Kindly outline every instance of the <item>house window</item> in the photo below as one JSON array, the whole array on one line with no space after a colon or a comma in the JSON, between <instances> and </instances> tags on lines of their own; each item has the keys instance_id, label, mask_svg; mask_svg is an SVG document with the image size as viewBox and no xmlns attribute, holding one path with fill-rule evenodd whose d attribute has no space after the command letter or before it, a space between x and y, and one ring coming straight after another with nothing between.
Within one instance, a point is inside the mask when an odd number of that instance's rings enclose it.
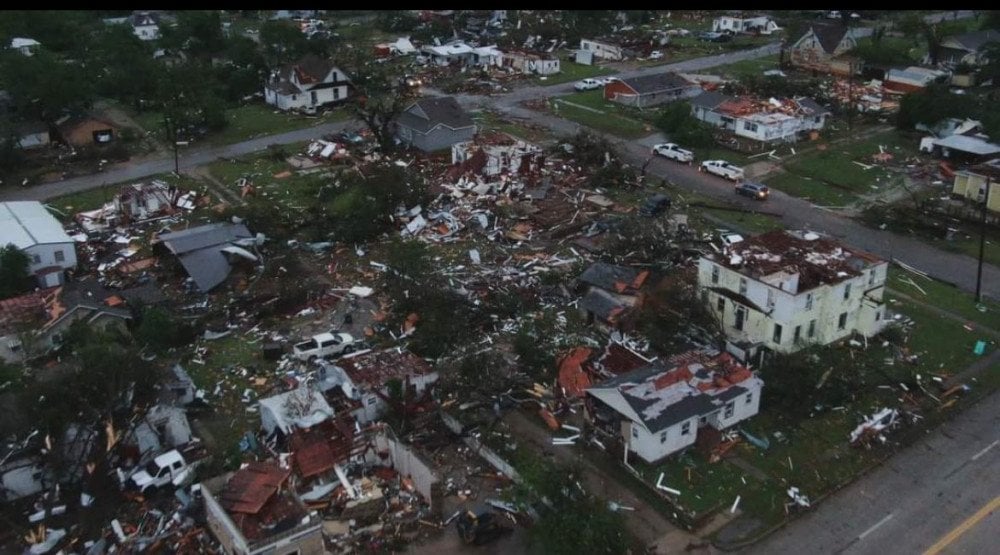
<instances>
[{"instance_id":1,"label":"house window","mask_svg":"<svg viewBox=\"0 0 1000 555\"><path fill-rule=\"evenodd\" d=\"M667 439L667 430L665 430L660 433L660 442L661 444L666 443Z\"/></svg>"},{"instance_id":2,"label":"house window","mask_svg":"<svg viewBox=\"0 0 1000 555\"><path fill-rule=\"evenodd\" d=\"M744 278L740 278L739 287L739 294L742 295L746 295L747 291L747 280Z\"/></svg>"},{"instance_id":3,"label":"house window","mask_svg":"<svg viewBox=\"0 0 1000 555\"><path fill-rule=\"evenodd\" d=\"M719 281L720 271L719 266L713 266L712 270L711 279L713 284L717 284Z\"/></svg>"},{"instance_id":4,"label":"house window","mask_svg":"<svg viewBox=\"0 0 1000 555\"><path fill-rule=\"evenodd\" d=\"M813 338L815 334L815 326L816 320L814 319L809 322L807 333L807 337L809 338Z\"/></svg>"},{"instance_id":5,"label":"house window","mask_svg":"<svg viewBox=\"0 0 1000 555\"><path fill-rule=\"evenodd\" d=\"M333 90L333 96L334 100L336 100L340 99L340 88L338 87L334 87Z\"/></svg>"},{"instance_id":6,"label":"house window","mask_svg":"<svg viewBox=\"0 0 1000 555\"><path fill-rule=\"evenodd\" d=\"M838 330L844 330L846 327L847 317L847 313L845 312L840 314L838 321Z\"/></svg>"},{"instance_id":7,"label":"house window","mask_svg":"<svg viewBox=\"0 0 1000 555\"><path fill-rule=\"evenodd\" d=\"M41 263L41 259L40 255L36 254L33 254L32 256L32 260L34 264L39 264Z\"/></svg>"},{"instance_id":8,"label":"house window","mask_svg":"<svg viewBox=\"0 0 1000 555\"><path fill-rule=\"evenodd\" d=\"M334 82L338 81L337 71L333 71L331 75L332 79L333 83Z\"/></svg>"},{"instance_id":9,"label":"house window","mask_svg":"<svg viewBox=\"0 0 1000 555\"><path fill-rule=\"evenodd\" d=\"M736 319L734 323L734 328L739 331L742 331L744 328L744 323L746 315L746 307L739 306L736 310Z\"/></svg>"},{"instance_id":10,"label":"house window","mask_svg":"<svg viewBox=\"0 0 1000 555\"><path fill-rule=\"evenodd\" d=\"M296 101L297 99L297 95L295 94L293 94L291 99L292 101Z\"/></svg>"},{"instance_id":11,"label":"house window","mask_svg":"<svg viewBox=\"0 0 1000 555\"><path fill-rule=\"evenodd\" d=\"M806 294L805 308L807 310L812 310L813 306L813 293L812 292Z\"/></svg>"},{"instance_id":12,"label":"house window","mask_svg":"<svg viewBox=\"0 0 1000 555\"><path fill-rule=\"evenodd\" d=\"M375 397L370 397L367 401L367 405L370 406L374 406L377 402L377 398Z\"/></svg>"},{"instance_id":13,"label":"house window","mask_svg":"<svg viewBox=\"0 0 1000 555\"><path fill-rule=\"evenodd\" d=\"M65 256L63 251L61 250L56 250L54 253L54 258L56 262L64 262L65 260Z\"/></svg>"},{"instance_id":14,"label":"house window","mask_svg":"<svg viewBox=\"0 0 1000 555\"><path fill-rule=\"evenodd\" d=\"M847 283L844 287L843 300L848 300L850 296L851 288L851 284Z\"/></svg>"},{"instance_id":15,"label":"house window","mask_svg":"<svg viewBox=\"0 0 1000 555\"><path fill-rule=\"evenodd\" d=\"M720 296L717 301L717 310L720 311L724 311L725 305L725 299L721 296Z\"/></svg>"},{"instance_id":16,"label":"house window","mask_svg":"<svg viewBox=\"0 0 1000 555\"><path fill-rule=\"evenodd\" d=\"M734 413L735 403L731 401L731 402L727 403L725 407L724 414L724 419L728 419L733 417Z\"/></svg>"},{"instance_id":17,"label":"house window","mask_svg":"<svg viewBox=\"0 0 1000 555\"><path fill-rule=\"evenodd\" d=\"M681 435L689 435L691 430L691 421L687 421L682 424L681 433Z\"/></svg>"},{"instance_id":18,"label":"house window","mask_svg":"<svg viewBox=\"0 0 1000 555\"><path fill-rule=\"evenodd\" d=\"M703 416L699 418L699 425L703 425L707 424L707 416Z\"/></svg>"},{"instance_id":19,"label":"house window","mask_svg":"<svg viewBox=\"0 0 1000 555\"><path fill-rule=\"evenodd\" d=\"M801 326L797 326L794 328L793 337L793 344L797 344L799 342L800 338Z\"/></svg>"},{"instance_id":20,"label":"house window","mask_svg":"<svg viewBox=\"0 0 1000 555\"><path fill-rule=\"evenodd\" d=\"M752 123L748 121L744 121L744 129L748 131L755 132L757 132L758 126L756 123Z\"/></svg>"},{"instance_id":21,"label":"house window","mask_svg":"<svg viewBox=\"0 0 1000 555\"><path fill-rule=\"evenodd\" d=\"M873 285L875 281L875 273L876 273L875 269L872 269L869 275L868 285Z\"/></svg>"},{"instance_id":22,"label":"house window","mask_svg":"<svg viewBox=\"0 0 1000 555\"><path fill-rule=\"evenodd\" d=\"M881 312L879 311L875 313L875 320L878 321L881 319Z\"/></svg>"},{"instance_id":23,"label":"house window","mask_svg":"<svg viewBox=\"0 0 1000 555\"><path fill-rule=\"evenodd\" d=\"M637 439L638 439L638 431L637 427L633 426L631 432L631 434L632 438Z\"/></svg>"},{"instance_id":24,"label":"house window","mask_svg":"<svg viewBox=\"0 0 1000 555\"><path fill-rule=\"evenodd\" d=\"M310 97L311 105L315 106L318 102L318 96L316 91L311 91L310 93Z\"/></svg>"},{"instance_id":25,"label":"house window","mask_svg":"<svg viewBox=\"0 0 1000 555\"><path fill-rule=\"evenodd\" d=\"M753 398L753 393L751 392L746 394L745 399L745 404L749 405L752 404Z\"/></svg>"},{"instance_id":26,"label":"house window","mask_svg":"<svg viewBox=\"0 0 1000 555\"><path fill-rule=\"evenodd\" d=\"M768 287L767 292L767 306L772 309L775 305L775 298L774 291Z\"/></svg>"},{"instance_id":27,"label":"house window","mask_svg":"<svg viewBox=\"0 0 1000 555\"><path fill-rule=\"evenodd\" d=\"M774 343L779 344L781 343L781 338L783 329L780 324L775 323L774 326L773 335L772 339Z\"/></svg>"}]
</instances>

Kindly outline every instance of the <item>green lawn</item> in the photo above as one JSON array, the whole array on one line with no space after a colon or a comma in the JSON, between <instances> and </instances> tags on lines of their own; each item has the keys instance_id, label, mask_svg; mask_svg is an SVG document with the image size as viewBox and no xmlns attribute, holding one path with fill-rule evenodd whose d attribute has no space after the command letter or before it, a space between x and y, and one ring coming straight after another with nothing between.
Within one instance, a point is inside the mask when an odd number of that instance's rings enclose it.
<instances>
[{"instance_id":1,"label":"green lawn","mask_svg":"<svg viewBox=\"0 0 1000 555\"><path fill-rule=\"evenodd\" d=\"M535 83L541 85L554 85L581 80L587 78L610 74L614 73L614 70L596 65L584 65L564 59L560 61L560 73L554 75L544 76L536 76L532 78Z\"/></svg>"},{"instance_id":2,"label":"green lawn","mask_svg":"<svg viewBox=\"0 0 1000 555\"><path fill-rule=\"evenodd\" d=\"M918 300L959 315L978 324L1000 332L1000 303L993 301L987 301L982 304L987 309L984 313L977 309L974 296L945 283L933 279L928 280L894 266L890 268L887 282L887 286ZM917 284L918 288L907 282L910 280Z\"/></svg>"},{"instance_id":3,"label":"green lawn","mask_svg":"<svg viewBox=\"0 0 1000 555\"><path fill-rule=\"evenodd\" d=\"M118 192L123 184L112 184L89 190L53 198L47 204L66 214L59 217L64 221L70 221L76 213L96 209L111 201ZM185 175L177 176L172 173L150 176L137 181L147 182L155 180L159 180L176 185L183 189L193 189L202 186L200 181Z\"/></svg>"},{"instance_id":4,"label":"green lawn","mask_svg":"<svg viewBox=\"0 0 1000 555\"><path fill-rule=\"evenodd\" d=\"M854 201L859 196L875 192L893 182L897 177L878 165L867 169L854 162L873 165L872 156L880 152L880 145L899 159L915 153L914 142L893 130L858 142L829 145L824 150L817 149L794 157L783 165L785 173L779 173L766 180L768 185L789 194L810 200L819 205L842 206Z\"/></svg>"},{"instance_id":5,"label":"green lawn","mask_svg":"<svg viewBox=\"0 0 1000 555\"><path fill-rule=\"evenodd\" d=\"M779 65L777 55L766 56L766 57L749 60L745 60L729 64L708 68L703 72L733 78L739 78L754 75L759 75L763 72L772 69L777 69Z\"/></svg>"},{"instance_id":6,"label":"green lawn","mask_svg":"<svg viewBox=\"0 0 1000 555\"><path fill-rule=\"evenodd\" d=\"M483 111L472 116L482 130L495 130L507 133L533 143L540 143L552 139L552 134L547 130L542 128L530 127L525 124L519 123L515 120L506 119L493 112Z\"/></svg>"},{"instance_id":7,"label":"green lawn","mask_svg":"<svg viewBox=\"0 0 1000 555\"><path fill-rule=\"evenodd\" d=\"M669 187L668 194L679 201L679 209L686 210L689 215L696 218L701 215L709 215L728 224L737 231L749 234L762 233L776 229L784 229L782 218L765 214L744 212L735 205L730 205L723 201L677 188ZM705 220L704 225L706 230L716 229L720 225L717 221ZM768 210L767 202L761 204L761 210Z\"/></svg>"},{"instance_id":8,"label":"green lawn","mask_svg":"<svg viewBox=\"0 0 1000 555\"><path fill-rule=\"evenodd\" d=\"M332 180L328 177L338 171L336 167L319 167L317 172L306 174L299 174L282 158L276 158L272 152L229 160L220 160L209 165L209 171L213 177L227 187L235 187L236 180L245 176L253 185L256 191L256 197L281 206L292 211L300 211L315 201L315 196L320 187ZM303 143L283 146L282 150L287 156L301 151Z\"/></svg>"},{"instance_id":9,"label":"green lawn","mask_svg":"<svg viewBox=\"0 0 1000 555\"><path fill-rule=\"evenodd\" d=\"M557 115L602 132L610 133L628 139L634 139L646 136L654 132L653 128L637 120L609 112L598 113L590 109L571 105L557 99L552 103L553 113Z\"/></svg>"},{"instance_id":10,"label":"green lawn","mask_svg":"<svg viewBox=\"0 0 1000 555\"><path fill-rule=\"evenodd\" d=\"M217 145L231 144L266 135L278 134L332 122L345 120L351 117L350 113L342 107L329 110L318 116L307 116L279 111L268 105L255 103L226 110L228 125L219 132L209 134L196 142ZM148 132L161 142L165 141L165 133L163 117L161 113L153 111L147 111L132 115L133 119Z\"/></svg>"}]
</instances>

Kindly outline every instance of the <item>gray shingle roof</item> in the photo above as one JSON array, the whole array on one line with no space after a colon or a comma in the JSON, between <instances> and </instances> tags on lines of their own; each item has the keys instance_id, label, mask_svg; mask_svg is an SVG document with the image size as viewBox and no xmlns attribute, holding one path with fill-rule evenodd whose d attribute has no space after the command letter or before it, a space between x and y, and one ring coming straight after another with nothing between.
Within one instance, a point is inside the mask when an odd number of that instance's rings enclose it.
<instances>
[{"instance_id":1,"label":"gray shingle roof","mask_svg":"<svg viewBox=\"0 0 1000 555\"><path fill-rule=\"evenodd\" d=\"M810 28L817 38L818 41L823 50L832 55L848 31L848 27L841 25L819 24L813 24ZM810 32L807 29L806 33Z\"/></svg>"},{"instance_id":2,"label":"gray shingle roof","mask_svg":"<svg viewBox=\"0 0 1000 555\"><path fill-rule=\"evenodd\" d=\"M585 283L611 291L615 291L615 282L621 282L631 284L641 271L634 268L614 265L602 262L597 262L588 267L578 278L579 281Z\"/></svg>"},{"instance_id":3,"label":"gray shingle roof","mask_svg":"<svg viewBox=\"0 0 1000 555\"><path fill-rule=\"evenodd\" d=\"M215 223L160 235L159 238L172 253L179 255L207 247L228 243L237 239L252 238L253 236L245 226L241 224Z\"/></svg>"},{"instance_id":4,"label":"gray shingle roof","mask_svg":"<svg viewBox=\"0 0 1000 555\"><path fill-rule=\"evenodd\" d=\"M950 42L955 42L963 46L970 51L974 52L978 51L989 42L995 42L1000 41L1000 31L992 30L981 30L948 37L946 40Z\"/></svg>"},{"instance_id":5,"label":"gray shingle roof","mask_svg":"<svg viewBox=\"0 0 1000 555\"><path fill-rule=\"evenodd\" d=\"M443 125L453 129L460 129L475 126L474 122L467 112L465 112L453 97L446 97L426 98L416 102L399 115L396 123L422 133L426 133L439 125Z\"/></svg>"},{"instance_id":6,"label":"gray shingle roof","mask_svg":"<svg viewBox=\"0 0 1000 555\"><path fill-rule=\"evenodd\" d=\"M723 103L734 100L734 98L717 91L706 91L693 98L689 101L692 106L702 107L710 110L714 109Z\"/></svg>"},{"instance_id":7,"label":"gray shingle roof","mask_svg":"<svg viewBox=\"0 0 1000 555\"><path fill-rule=\"evenodd\" d=\"M622 79L622 82L633 89L640 94L648 94L662 91L688 87L695 85L695 84L675 73L663 73L626 79Z\"/></svg>"}]
</instances>

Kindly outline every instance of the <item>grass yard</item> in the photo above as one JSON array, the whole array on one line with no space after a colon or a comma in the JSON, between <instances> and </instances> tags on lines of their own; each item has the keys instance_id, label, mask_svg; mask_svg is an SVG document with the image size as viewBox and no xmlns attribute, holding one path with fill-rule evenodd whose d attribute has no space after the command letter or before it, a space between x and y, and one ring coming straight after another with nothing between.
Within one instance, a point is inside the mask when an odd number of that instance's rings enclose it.
<instances>
[{"instance_id":1,"label":"grass yard","mask_svg":"<svg viewBox=\"0 0 1000 555\"><path fill-rule=\"evenodd\" d=\"M877 166L866 169L855 162L872 165L872 155L879 154L881 145L898 160L916 153L911 140L894 131L890 131L853 143L831 145L794 157L783 165L785 171L766 180L768 185L789 194L810 200L816 204L828 206L843 206L894 181L897 177L884 168Z\"/></svg>"},{"instance_id":2,"label":"grass yard","mask_svg":"<svg viewBox=\"0 0 1000 555\"><path fill-rule=\"evenodd\" d=\"M762 233L776 229L784 229L782 218L765 214L745 212L737 207L707 196L696 194L670 186L667 193L676 200L674 205L681 210L686 210L688 214L697 217L706 215L726 223L735 231L750 234ZM715 221L705 218L704 226L706 230L713 230L719 227L719 223ZM761 209L766 211L767 207L763 202Z\"/></svg>"},{"instance_id":3,"label":"grass yard","mask_svg":"<svg viewBox=\"0 0 1000 555\"><path fill-rule=\"evenodd\" d=\"M532 143L540 143L550 140L554 137L547 129L532 125L526 122L524 124L519 123L515 120L502 117L494 112L482 111L473 115L474 119L481 129L502 131Z\"/></svg>"},{"instance_id":4,"label":"grass yard","mask_svg":"<svg viewBox=\"0 0 1000 555\"><path fill-rule=\"evenodd\" d=\"M987 311L982 312L977 309L974 296L945 283L932 279L926 279L893 266L889 270L887 283L889 287L921 301L959 315L973 322L994 330L1000 331L1000 302L986 300L983 304ZM907 282L911 280L918 285L920 289Z\"/></svg>"},{"instance_id":5,"label":"grass yard","mask_svg":"<svg viewBox=\"0 0 1000 555\"><path fill-rule=\"evenodd\" d=\"M539 85L554 85L571 82L593 77L612 74L615 70L596 65L590 65L580 64L563 58L560 62L560 71L558 74L546 76L533 76L532 81Z\"/></svg>"},{"instance_id":6,"label":"grass yard","mask_svg":"<svg viewBox=\"0 0 1000 555\"><path fill-rule=\"evenodd\" d=\"M639 121L613 113L597 111L592 108L576 106L556 99L552 104L554 114L602 132L613 134L626 139L637 139L654 132L652 127Z\"/></svg>"},{"instance_id":7,"label":"grass yard","mask_svg":"<svg viewBox=\"0 0 1000 555\"><path fill-rule=\"evenodd\" d=\"M254 186L257 198L278 204L289 210L300 211L313 202L319 188L331 180L327 179L339 170L335 167L321 166L311 173L298 173L282 157L278 158L274 152L228 160L220 160L209 165L209 171L213 177L227 187L234 187L237 180L245 176ZM303 143L287 145L279 152L290 155L301 151Z\"/></svg>"},{"instance_id":8,"label":"grass yard","mask_svg":"<svg viewBox=\"0 0 1000 555\"><path fill-rule=\"evenodd\" d=\"M765 71L773 69L778 69L779 66L777 54L755 59L745 60L729 64L708 68L704 72L732 78L739 78L754 75L759 75Z\"/></svg>"}]
</instances>

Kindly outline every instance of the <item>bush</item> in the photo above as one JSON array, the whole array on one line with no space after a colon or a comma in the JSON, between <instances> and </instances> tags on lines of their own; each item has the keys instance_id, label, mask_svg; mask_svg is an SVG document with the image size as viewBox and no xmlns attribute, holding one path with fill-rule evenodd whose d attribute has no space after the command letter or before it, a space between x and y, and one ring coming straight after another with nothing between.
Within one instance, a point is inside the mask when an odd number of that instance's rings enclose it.
<instances>
[{"instance_id":1,"label":"bush","mask_svg":"<svg viewBox=\"0 0 1000 555\"><path fill-rule=\"evenodd\" d=\"M655 125L675 142L689 148L706 148L714 146L713 127L695 118L691 113L691 108L689 102L674 102L665 107L656 118Z\"/></svg>"}]
</instances>

